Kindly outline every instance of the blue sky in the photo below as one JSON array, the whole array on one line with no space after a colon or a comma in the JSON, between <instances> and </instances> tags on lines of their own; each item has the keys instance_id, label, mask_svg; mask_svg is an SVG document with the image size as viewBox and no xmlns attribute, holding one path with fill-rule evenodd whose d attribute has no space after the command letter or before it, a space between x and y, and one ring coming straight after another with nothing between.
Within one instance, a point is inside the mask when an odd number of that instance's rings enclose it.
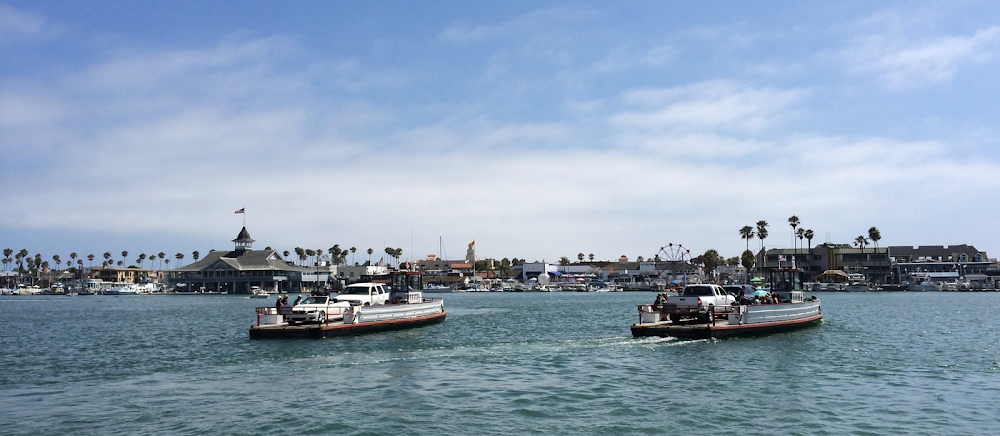
<instances>
[{"instance_id":1,"label":"blue sky","mask_svg":"<svg viewBox=\"0 0 1000 436\"><path fill-rule=\"evenodd\" d=\"M593 253L597 259L655 255L661 246L680 243L696 254L711 248L735 257L746 247L737 230L763 219L771 224L766 246L791 247L789 216L794 215L823 242L848 243L874 225L882 232L881 246L971 244L995 257L1000 245L995 216L1000 215L1000 98L1000 6L988 1L913 2L318 2L117 2L0 2L0 181L3 185L0 246L42 254L169 253L229 249L244 220L258 248L330 247L403 248L403 260L438 254L441 240L449 258L459 258L474 239L479 257L549 260Z\"/></svg>"}]
</instances>

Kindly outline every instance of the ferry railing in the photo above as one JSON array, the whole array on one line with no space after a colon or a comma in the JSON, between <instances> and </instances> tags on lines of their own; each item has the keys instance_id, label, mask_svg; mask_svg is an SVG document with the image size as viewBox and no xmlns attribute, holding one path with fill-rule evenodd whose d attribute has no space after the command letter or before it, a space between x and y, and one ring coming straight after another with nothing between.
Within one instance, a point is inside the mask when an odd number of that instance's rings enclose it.
<instances>
[{"instance_id":1,"label":"ferry railing","mask_svg":"<svg viewBox=\"0 0 1000 436\"><path fill-rule=\"evenodd\" d=\"M257 325L260 326L261 322L261 316L265 316L270 315L274 316L279 315L287 315L291 314L291 306L284 306L280 307L270 306L264 307L256 307Z\"/></svg>"}]
</instances>

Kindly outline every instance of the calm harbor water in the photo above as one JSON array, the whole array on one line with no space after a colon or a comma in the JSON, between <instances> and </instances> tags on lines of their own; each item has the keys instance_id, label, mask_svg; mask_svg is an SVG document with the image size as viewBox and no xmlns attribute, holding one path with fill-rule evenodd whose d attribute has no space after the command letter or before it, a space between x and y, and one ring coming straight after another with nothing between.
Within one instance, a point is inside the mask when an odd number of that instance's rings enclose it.
<instances>
[{"instance_id":1,"label":"calm harbor water","mask_svg":"<svg viewBox=\"0 0 1000 436\"><path fill-rule=\"evenodd\" d=\"M636 304L653 302L652 293L445 293L446 322L418 329L333 339L250 341L247 329L255 319L253 307L272 302L237 296L7 296L0 298L0 424L3 434L216 434L428 434L769 434L997 434L1000 375L1000 293L820 293L826 318L819 327L762 337L701 341L630 338L629 325L637 320Z\"/></svg>"}]
</instances>

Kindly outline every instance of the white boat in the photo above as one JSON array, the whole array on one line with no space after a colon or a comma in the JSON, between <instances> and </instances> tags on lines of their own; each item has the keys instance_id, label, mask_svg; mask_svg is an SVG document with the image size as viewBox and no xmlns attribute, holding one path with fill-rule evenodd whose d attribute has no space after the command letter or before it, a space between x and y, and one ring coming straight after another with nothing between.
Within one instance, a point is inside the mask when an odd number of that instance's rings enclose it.
<instances>
[{"instance_id":1,"label":"white boat","mask_svg":"<svg viewBox=\"0 0 1000 436\"><path fill-rule=\"evenodd\" d=\"M428 293L450 293L454 291L451 287L441 284L429 284L425 286L423 292Z\"/></svg>"},{"instance_id":2,"label":"white boat","mask_svg":"<svg viewBox=\"0 0 1000 436\"><path fill-rule=\"evenodd\" d=\"M135 284L127 283L120 283L103 292L106 295L137 295L143 292L144 289Z\"/></svg>"},{"instance_id":3,"label":"white boat","mask_svg":"<svg viewBox=\"0 0 1000 436\"><path fill-rule=\"evenodd\" d=\"M848 284L844 288L844 292L869 292L870 288L868 284L864 275L856 273L852 273L848 275Z\"/></svg>"},{"instance_id":4,"label":"white boat","mask_svg":"<svg viewBox=\"0 0 1000 436\"><path fill-rule=\"evenodd\" d=\"M269 298L269 294L258 286L251 286L251 293L250 298L256 298L265 299Z\"/></svg>"}]
</instances>

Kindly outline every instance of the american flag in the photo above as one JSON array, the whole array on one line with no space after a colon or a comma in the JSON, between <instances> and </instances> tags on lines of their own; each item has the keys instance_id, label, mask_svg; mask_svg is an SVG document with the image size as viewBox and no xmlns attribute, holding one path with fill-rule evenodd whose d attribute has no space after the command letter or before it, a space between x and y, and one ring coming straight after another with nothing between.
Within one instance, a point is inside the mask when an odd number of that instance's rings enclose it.
<instances>
[{"instance_id":1,"label":"american flag","mask_svg":"<svg viewBox=\"0 0 1000 436\"><path fill-rule=\"evenodd\" d=\"M245 213L245 208L242 208L236 211L235 210L235 214L240 214Z\"/></svg>"}]
</instances>

